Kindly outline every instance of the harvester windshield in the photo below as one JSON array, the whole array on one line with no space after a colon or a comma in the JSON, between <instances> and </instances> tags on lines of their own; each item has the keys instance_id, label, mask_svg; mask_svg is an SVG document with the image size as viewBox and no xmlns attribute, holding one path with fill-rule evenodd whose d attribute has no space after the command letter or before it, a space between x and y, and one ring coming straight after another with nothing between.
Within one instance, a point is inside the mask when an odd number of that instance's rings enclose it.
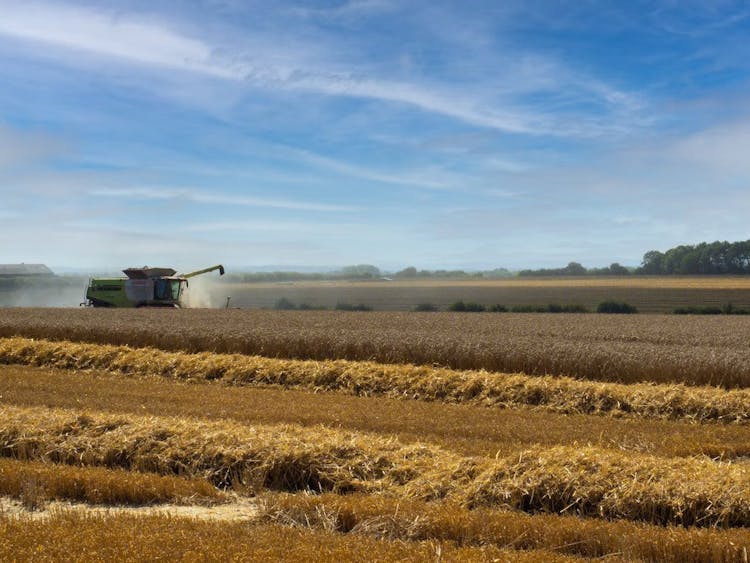
<instances>
[{"instance_id":1,"label":"harvester windshield","mask_svg":"<svg viewBox=\"0 0 750 563\"><path fill-rule=\"evenodd\" d=\"M181 280L177 279L166 279L163 278L154 280L154 299L162 301L168 300L176 301L180 298L181 284Z\"/></svg>"}]
</instances>

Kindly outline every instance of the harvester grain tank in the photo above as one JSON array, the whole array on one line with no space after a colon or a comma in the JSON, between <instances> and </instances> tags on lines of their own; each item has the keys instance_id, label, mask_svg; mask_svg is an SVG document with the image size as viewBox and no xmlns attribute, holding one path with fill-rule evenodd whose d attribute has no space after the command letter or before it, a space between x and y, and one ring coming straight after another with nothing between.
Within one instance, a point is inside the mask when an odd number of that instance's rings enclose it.
<instances>
[{"instance_id":1,"label":"harvester grain tank","mask_svg":"<svg viewBox=\"0 0 750 563\"><path fill-rule=\"evenodd\" d=\"M180 299L184 290L188 285L188 279L199 275L218 270L221 276L226 272L221 264L185 274L177 274L175 269L167 268L150 268L146 266L139 268L129 268L122 271L127 278L90 278L86 293L86 306L127 308L140 307L180 307Z\"/></svg>"}]
</instances>

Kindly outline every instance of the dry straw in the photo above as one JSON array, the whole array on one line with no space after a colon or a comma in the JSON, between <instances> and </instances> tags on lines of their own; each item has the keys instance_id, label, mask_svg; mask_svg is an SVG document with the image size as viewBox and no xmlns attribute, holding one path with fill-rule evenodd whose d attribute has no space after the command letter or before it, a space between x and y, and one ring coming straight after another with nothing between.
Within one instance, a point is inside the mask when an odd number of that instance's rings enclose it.
<instances>
[{"instance_id":1,"label":"dry straw","mask_svg":"<svg viewBox=\"0 0 750 563\"><path fill-rule=\"evenodd\" d=\"M364 536L353 536L318 530L303 530L277 525L203 521L166 515L116 515L90 516L85 514L64 512L43 520L0 517L0 553L5 554L3 559L15 561L73 561L77 562L106 561L138 562L143 561L249 561L261 563L304 562L337 563L341 561L441 561L462 562L491 561L501 563L559 563L580 561L580 559L551 551L519 551L488 546L476 547L463 547L435 540L422 542L383 541Z\"/></svg>"},{"instance_id":2,"label":"dry straw","mask_svg":"<svg viewBox=\"0 0 750 563\"><path fill-rule=\"evenodd\" d=\"M343 533L406 541L450 540L460 545L492 545L523 550L546 549L581 557L596 558L620 554L627 560L691 563L742 561L750 541L750 530L742 528L725 530L706 528L699 529L565 516L550 514L522 515L517 512L480 509L469 510L449 502L433 503L360 495L336 495L268 494L261 500L261 519L293 527L331 530Z\"/></svg>"},{"instance_id":3,"label":"dry straw","mask_svg":"<svg viewBox=\"0 0 750 563\"><path fill-rule=\"evenodd\" d=\"M195 504L217 502L223 498L221 493L206 481L198 478L186 479L173 476L142 473L99 467L79 467L37 462L27 462L10 459L0 459L0 494L22 499L26 506L49 500L60 499L98 504L129 504L140 505L170 502Z\"/></svg>"},{"instance_id":4,"label":"dry straw","mask_svg":"<svg viewBox=\"0 0 750 563\"><path fill-rule=\"evenodd\" d=\"M180 419L95 414L85 415L71 411L0 406L0 456L29 460L39 460L78 465L119 468L208 479L217 486L259 490L377 493L426 500L449 500L470 508L490 507L644 521L649 523L732 527L750 525L750 476L745 465L720 463L704 458L670 459L591 447L534 448L507 458L500 456L495 460L462 457L431 446L406 445L378 436L319 427L271 426L245 426L228 422L217 423Z\"/></svg>"},{"instance_id":5,"label":"dry straw","mask_svg":"<svg viewBox=\"0 0 750 563\"><path fill-rule=\"evenodd\" d=\"M340 360L323 361L274 359L254 356L201 353L168 352L156 349L137 349L121 346L41 341L22 338L0 339L0 362L72 369L96 368L129 375L158 376L195 381L219 380L230 385L278 385L290 388L337 391L364 396L378 396L481 405L491 407L535 407L565 414L590 414L697 421L701 422L748 423L750 419L750 390L728 390L712 387L696 387L677 384L623 384L596 382L563 377L502 374L483 371L461 371L423 366Z\"/></svg>"}]
</instances>

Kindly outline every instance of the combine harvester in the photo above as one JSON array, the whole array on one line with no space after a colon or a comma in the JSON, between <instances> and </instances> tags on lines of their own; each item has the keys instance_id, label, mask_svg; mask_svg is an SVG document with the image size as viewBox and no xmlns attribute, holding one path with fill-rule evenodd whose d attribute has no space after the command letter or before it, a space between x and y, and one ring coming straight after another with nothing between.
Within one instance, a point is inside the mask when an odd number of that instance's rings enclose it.
<instances>
[{"instance_id":1,"label":"combine harvester","mask_svg":"<svg viewBox=\"0 0 750 563\"><path fill-rule=\"evenodd\" d=\"M184 290L188 285L188 279L198 275L217 270L223 275L225 271L223 265L216 265L211 267L181 275L176 275L176 270L169 268L129 268L122 271L128 278L90 278L86 293L86 301L80 305L94 307L112 307L123 308L154 307L181 308L180 299Z\"/></svg>"}]
</instances>

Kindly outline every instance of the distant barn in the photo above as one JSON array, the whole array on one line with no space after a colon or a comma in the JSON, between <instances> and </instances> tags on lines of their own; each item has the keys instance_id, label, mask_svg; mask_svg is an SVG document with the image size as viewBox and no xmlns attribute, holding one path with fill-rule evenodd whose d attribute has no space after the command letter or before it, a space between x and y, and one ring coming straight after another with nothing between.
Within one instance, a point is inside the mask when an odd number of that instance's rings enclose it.
<instances>
[{"instance_id":1,"label":"distant barn","mask_svg":"<svg viewBox=\"0 0 750 563\"><path fill-rule=\"evenodd\" d=\"M48 276L53 276L54 274L45 264L27 264L23 263L21 264L0 264L0 278L5 277Z\"/></svg>"}]
</instances>

